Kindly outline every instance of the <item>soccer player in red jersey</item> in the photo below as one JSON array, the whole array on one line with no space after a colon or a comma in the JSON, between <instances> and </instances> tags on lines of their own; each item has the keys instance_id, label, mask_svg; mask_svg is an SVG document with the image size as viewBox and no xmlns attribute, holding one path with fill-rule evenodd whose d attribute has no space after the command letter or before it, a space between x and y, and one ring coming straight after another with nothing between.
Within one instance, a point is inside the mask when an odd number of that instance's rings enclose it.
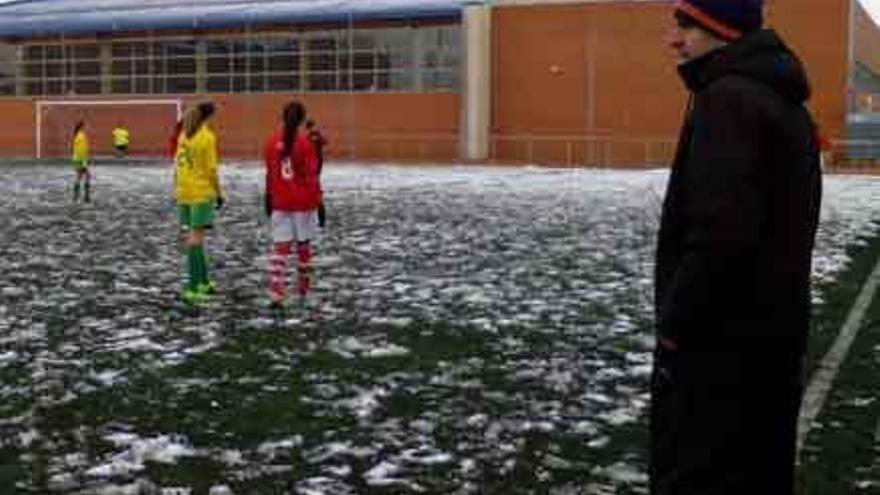
<instances>
[{"instance_id":1,"label":"soccer player in red jersey","mask_svg":"<svg viewBox=\"0 0 880 495\"><path fill-rule=\"evenodd\" d=\"M292 254L295 242L297 261L297 293L303 298L309 293L311 278L311 241L316 235L317 211L322 199L316 151L307 134L300 129L307 113L303 103L295 101L285 106L282 116L282 124L267 141L264 151L266 170L266 212L271 218L272 249L270 267L270 298L273 306L280 306L285 298L288 257Z\"/></svg>"}]
</instances>

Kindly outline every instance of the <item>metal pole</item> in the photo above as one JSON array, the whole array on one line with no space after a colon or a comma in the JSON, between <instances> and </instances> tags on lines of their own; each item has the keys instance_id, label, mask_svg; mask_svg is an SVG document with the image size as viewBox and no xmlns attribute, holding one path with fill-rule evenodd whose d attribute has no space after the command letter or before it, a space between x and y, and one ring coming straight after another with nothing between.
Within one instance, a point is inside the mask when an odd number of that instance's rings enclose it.
<instances>
[{"instance_id":1,"label":"metal pole","mask_svg":"<svg viewBox=\"0 0 880 495\"><path fill-rule=\"evenodd\" d=\"M343 87L341 77L340 64L341 66L340 59L341 51L339 48L339 41L341 41L341 37L337 36L334 45L334 68L333 66L334 87L333 85L335 91L342 91Z\"/></svg>"},{"instance_id":2,"label":"metal pole","mask_svg":"<svg viewBox=\"0 0 880 495\"><path fill-rule=\"evenodd\" d=\"M354 56L354 49L353 44L354 40L353 17L353 13L349 11L348 18L348 43L349 55L348 59L349 85L348 97L349 101L349 140L350 144L349 159L356 159L357 150L357 146L356 142L357 138L356 132L355 113L355 97L353 79L354 81L354 66L353 62Z\"/></svg>"},{"instance_id":3,"label":"metal pole","mask_svg":"<svg viewBox=\"0 0 880 495\"><path fill-rule=\"evenodd\" d=\"M249 93L252 91L251 82L251 59L253 55L252 49L255 45L251 33L251 27L249 24L245 26L245 33L243 47L244 45L244 56L245 74L244 89L245 93Z\"/></svg>"},{"instance_id":4,"label":"metal pole","mask_svg":"<svg viewBox=\"0 0 880 495\"><path fill-rule=\"evenodd\" d=\"M856 25L855 20L856 0L849 0L848 5L848 26L847 41L848 45L847 58L847 86L846 90L848 95L854 91L854 83L853 76L855 60L855 32ZM848 97L847 101L846 116L854 110Z\"/></svg>"},{"instance_id":5,"label":"metal pole","mask_svg":"<svg viewBox=\"0 0 880 495\"><path fill-rule=\"evenodd\" d=\"M42 105L40 101L36 101L36 113L35 117L36 121L36 141L35 145L36 149L36 158L41 160L42 156Z\"/></svg>"},{"instance_id":6,"label":"metal pole","mask_svg":"<svg viewBox=\"0 0 880 495\"><path fill-rule=\"evenodd\" d=\"M566 165L567 167L572 165L572 142L568 140L566 142Z\"/></svg>"},{"instance_id":7,"label":"metal pole","mask_svg":"<svg viewBox=\"0 0 880 495\"><path fill-rule=\"evenodd\" d=\"M603 166L608 167L611 165L612 153L612 145L611 141L606 141L605 146L605 158Z\"/></svg>"},{"instance_id":8,"label":"metal pole","mask_svg":"<svg viewBox=\"0 0 880 495\"><path fill-rule=\"evenodd\" d=\"M154 88L155 81L154 72L154 59L153 57L155 48L154 43L154 33L151 29L149 32L147 47L147 55L148 65L146 73L148 80L148 89L151 94L155 93Z\"/></svg>"},{"instance_id":9,"label":"metal pole","mask_svg":"<svg viewBox=\"0 0 880 495\"><path fill-rule=\"evenodd\" d=\"M68 48L64 34L61 34L60 38L61 48L61 59L60 57L61 69L60 73L61 81L61 94L65 95L70 92L73 85L73 78L70 69L70 64ZM46 67L46 63L47 55L44 50L43 58L44 62L44 67ZM44 76L47 80L47 87L48 85L48 72L44 72ZM44 90L47 94L50 92Z\"/></svg>"},{"instance_id":10,"label":"metal pole","mask_svg":"<svg viewBox=\"0 0 880 495\"><path fill-rule=\"evenodd\" d=\"M596 83L596 68L595 59L597 51L596 46L598 42L597 32L595 26L591 22L590 31L589 51L587 59L587 124L589 131L595 129Z\"/></svg>"},{"instance_id":11,"label":"metal pole","mask_svg":"<svg viewBox=\"0 0 880 495\"><path fill-rule=\"evenodd\" d=\"M15 86L14 90L17 97L25 96L27 93L27 85L25 79L28 75L25 71L25 48L18 46L15 49Z\"/></svg>"}]
</instances>

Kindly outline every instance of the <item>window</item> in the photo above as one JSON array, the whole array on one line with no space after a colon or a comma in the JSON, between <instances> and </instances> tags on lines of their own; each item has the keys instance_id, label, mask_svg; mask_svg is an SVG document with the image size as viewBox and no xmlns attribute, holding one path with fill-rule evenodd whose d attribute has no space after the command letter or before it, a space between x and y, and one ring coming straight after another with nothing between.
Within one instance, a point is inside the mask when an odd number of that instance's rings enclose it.
<instances>
[{"instance_id":1,"label":"window","mask_svg":"<svg viewBox=\"0 0 880 495\"><path fill-rule=\"evenodd\" d=\"M305 91L318 92L457 91L459 87L461 56L460 26L407 26L348 30L330 29L300 32L265 33L230 37L155 37L150 39L112 40L103 46L97 42L78 41L33 44L14 49L15 57L5 66L2 48L0 44L0 95L15 91L17 77L23 78L20 86L30 95L62 94L94 94L106 89L114 94L162 94L193 93L202 88L210 92L248 92L252 93Z\"/></svg>"},{"instance_id":2,"label":"window","mask_svg":"<svg viewBox=\"0 0 880 495\"><path fill-rule=\"evenodd\" d=\"M193 39L174 39L169 40L117 42L112 44L110 51L111 55L111 91L115 94L143 94L192 93L196 91L197 69L197 42Z\"/></svg>"},{"instance_id":3,"label":"window","mask_svg":"<svg viewBox=\"0 0 880 495\"><path fill-rule=\"evenodd\" d=\"M163 93L194 93L196 89L196 61L197 45L195 40L180 40L160 43L156 48L160 52L155 60L161 61L161 70L154 70L153 74L158 79L164 79L161 91L153 91Z\"/></svg>"},{"instance_id":4,"label":"window","mask_svg":"<svg viewBox=\"0 0 880 495\"><path fill-rule=\"evenodd\" d=\"M281 39L269 39L265 41L267 52L268 71L272 73L286 73L299 72L299 59L300 55L299 50L299 44L297 40L292 38L288 39L283 38Z\"/></svg>"},{"instance_id":5,"label":"window","mask_svg":"<svg viewBox=\"0 0 880 495\"><path fill-rule=\"evenodd\" d=\"M129 94L134 92L132 89L132 83L131 79L127 78L120 78L118 79L113 79L111 83L111 92L115 94Z\"/></svg>"},{"instance_id":6,"label":"window","mask_svg":"<svg viewBox=\"0 0 880 495\"><path fill-rule=\"evenodd\" d=\"M26 81L26 90L27 94L32 95L40 95L45 94L43 87L43 79L34 79Z\"/></svg>"},{"instance_id":7,"label":"window","mask_svg":"<svg viewBox=\"0 0 880 495\"><path fill-rule=\"evenodd\" d=\"M21 63L25 90L31 95L82 94L93 94L100 93L101 83L100 49L96 43L75 43L67 44L53 43L53 44L25 46L22 51L23 55Z\"/></svg>"},{"instance_id":8,"label":"window","mask_svg":"<svg viewBox=\"0 0 880 495\"><path fill-rule=\"evenodd\" d=\"M152 53L152 48L149 42L135 41L131 42L116 42L111 45L111 91L115 94L150 93L151 85L147 76L151 73L150 60Z\"/></svg>"},{"instance_id":9,"label":"window","mask_svg":"<svg viewBox=\"0 0 880 495\"><path fill-rule=\"evenodd\" d=\"M248 77L249 83L247 91L252 92L265 92L265 85L267 66L267 52L266 47L262 40L257 39L248 41L245 45L247 70L246 73Z\"/></svg>"},{"instance_id":10,"label":"window","mask_svg":"<svg viewBox=\"0 0 880 495\"><path fill-rule=\"evenodd\" d=\"M307 91L324 92L340 90L340 81L338 53L339 41L339 33L334 31L312 33L306 38L307 54Z\"/></svg>"},{"instance_id":11,"label":"window","mask_svg":"<svg viewBox=\"0 0 880 495\"><path fill-rule=\"evenodd\" d=\"M292 37L283 37L281 38L267 38L264 42L266 53L266 69L267 73L266 90L270 92L287 92L300 90L300 57L299 40Z\"/></svg>"},{"instance_id":12,"label":"window","mask_svg":"<svg viewBox=\"0 0 880 495\"><path fill-rule=\"evenodd\" d=\"M206 87L209 92L264 92L265 80L266 76L262 45L257 40L239 39L231 40L207 40L206 45L207 56L206 61L207 72Z\"/></svg>"},{"instance_id":13,"label":"window","mask_svg":"<svg viewBox=\"0 0 880 495\"><path fill-rule=\"evenodd\" d=\"M16 86L14 77L10 77L7 75L3 75L5 76L0 76L0 96L11 96L15 95L16 91Z\"/></svg>"},{"instance_id":14,"label":"window","mask_svg":"<svg viewBox=\"0 0 880 495\"><path fill-rule=\"evenodd\" d=\"M6 96L15 95L16 91L16 76L19 53L19 50L13 45L0 43L0 96Z\"/></svg>"},{"instance_id":15,"label":"window","mask_svg":"<svg viewBox=\"0 0 880 495\"><path fill-rule=\"evenodd\" d=\"M231 88L231 80L232 66L231 55L234 51L229 41L225 40L205 40L206 52L206 70L207 74L206 87L207 91L212 92L230 92Z\"/></svg>"},{"instance_id":16,"label":"window","mask_svg":"<svg viewBox=\"0 0 880 495\"><path fill-rule=\"evenodd\" d=\"M99 79L81 79L77 78L72 85L72 91L76 94L97 94L101 93L101 85Z\"/></svg>"},{"instance_id":17,"label":"window","mask_svg":"<svg viewBox=\"0 0 880 495\"><path fill-rule=\"evenodd\" d=\"M458 90L459 82L461 52L460 41L460 30L444 26L421 30L421 45L423 49L419 63L420 71L423 75L425 89L432 90Z\"/></svg>"},{"instance_id":18,"label":"window","mask_svg":"<svg viewBox=\"0 0 880 495\"><path fill-rule=\"evenodd\" d=\"M156 94L173 93L193 93L196 89L196 58L197 46L195 40L191 39L158 41L152 44L152 56L149 60L151 69L149 73L152 80L151 92Z\"/></svg>"}]
</instances>

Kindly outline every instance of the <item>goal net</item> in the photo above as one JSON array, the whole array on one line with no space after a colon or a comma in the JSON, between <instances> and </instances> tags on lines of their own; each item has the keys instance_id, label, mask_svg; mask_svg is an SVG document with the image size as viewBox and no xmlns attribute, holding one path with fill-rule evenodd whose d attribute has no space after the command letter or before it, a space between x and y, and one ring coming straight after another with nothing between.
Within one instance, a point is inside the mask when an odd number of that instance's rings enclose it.
<instances>
[{"instance_id":1,"label":"goal net","mask_svg":"<svg viewBox=\"0 0 880 495\"><path fill-rule=\"evenodd\" d=\"M118 124L126 127L130 133L129 156L161 158L166 152L168 138L174 125L181 117L184 101L176 99L143 100L107 100L85 101L80 100L36 101L35 140L37 158L64 158L70 156L72 131L78 121L85 122L92 156L109 156L114 154L112 131Z\"/></svg>"}]
</instances>

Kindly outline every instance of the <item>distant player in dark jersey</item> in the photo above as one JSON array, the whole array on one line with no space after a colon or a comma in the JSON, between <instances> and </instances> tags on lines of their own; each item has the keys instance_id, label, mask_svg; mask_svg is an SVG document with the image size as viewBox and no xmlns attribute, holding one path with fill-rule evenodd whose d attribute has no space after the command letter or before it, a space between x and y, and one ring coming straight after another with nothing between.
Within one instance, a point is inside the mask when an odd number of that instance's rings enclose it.
<instances>
[{"instance_id":1,"label":"distant player in dark jersey","mask_svg":"<svg viewBox=\"0 0 880 495\"><path fill-rule=\"evenodd\" d=\"M297 260L297 293L303 298L309 293L311 280L311 241L316 235L316 212L321 202L321 192L319 174L319 163L315 149L307 134L300 129L306 114L305 107L299 102L292 102L285 107L282 116L282 125L267 141L264 152L266 171L266 212L271 218L272 252L270 266L270 299L274 307L281 305L285 299L288 257L292 254L295 241Z\"/></svg>"},{"instance_id":2,"label":"distant player in dark jersey","mask_svg":"<svg viewBox=\"0 0 880 495\"><path fill-rule=\"evenodd\" d=\"M308 138L312 143L316 153L318 165L318 175L321 176L324 162L324 149L328 142L326 138L316 124L313 119L307 119L305 126L308 133ZM318 208L318 220L319 226L323 228L325 224L326 213L323 198Z\"/></svg>"}]
</instances>

